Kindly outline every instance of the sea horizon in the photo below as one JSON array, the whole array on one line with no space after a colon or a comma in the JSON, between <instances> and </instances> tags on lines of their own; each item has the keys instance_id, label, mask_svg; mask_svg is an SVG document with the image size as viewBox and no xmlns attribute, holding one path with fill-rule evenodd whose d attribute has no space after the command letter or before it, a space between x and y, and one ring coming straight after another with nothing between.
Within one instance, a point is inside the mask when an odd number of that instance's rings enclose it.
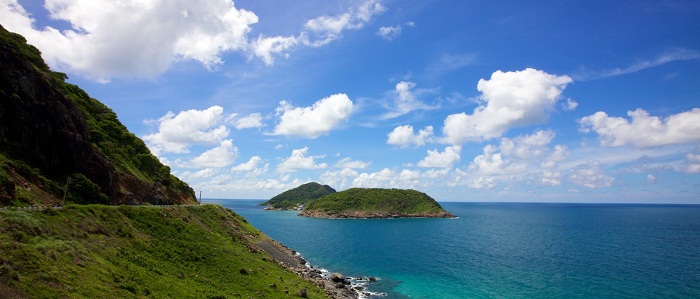
<instances>
[{"instance_id":1,"label":"sea horizon","mask_svg":"<svg viewBox=\"0 0 700 299\"><path fill-rule=\"evenodd\" d=\"M297 211L263 211L256 199L238 200L207 200L203 202L221 204L246 218L253 225L272 238L299 252L311 265L349 276L378 277L379 281L368 286L369 291L388 294L385 298L484 298L498 297L519 298L597 298L604 297L627 298L652 298L657 297L690 298L700 296L700 287L693 284L694 278L700 277L700 265L689 262L700 258L696 249L700 244L700 206L677 204L617 204L474 202L440 202L445 209L457 215L458 219L358 219L344 220L312 219L296 216Z\"/></svg>"}]
</instances>

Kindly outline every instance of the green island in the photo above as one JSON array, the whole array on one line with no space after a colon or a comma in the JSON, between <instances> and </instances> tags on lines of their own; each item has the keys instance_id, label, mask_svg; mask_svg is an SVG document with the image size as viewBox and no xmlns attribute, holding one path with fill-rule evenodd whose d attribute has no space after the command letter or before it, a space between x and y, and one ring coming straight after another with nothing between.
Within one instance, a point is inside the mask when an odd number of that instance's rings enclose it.
<instances>
[{"instance_id":1,"label":"green island","mask_svg":"<svg viewBox=\"0 0 700 299\"><path fill-rule=\"evenodd\" d=\"M27 44L25 38L0 27L0 298L357 298L362 290L351 286L345 281L333 281L311 267L292 250L267 237L234 212L217 205L199 205L192 188L172 174L150 151L142 140L127 130L112 110L75 85L66 82L67 75L49 70L37 48Z\"/></svg>"},{"instance_id":2,"label":"green island","mask_svg":"<svg viewBox=\"0 0 700 299\"><path fill-rule=\"evenodd\" d=\"M352 188L347 190L327 195L309 203L299 215L307 217L322 218L455 218L456 216L444 210L437 201L426 194L415 190L370 188Z\"/></svg>"},{"instance_id":3,"label":"green island","mask_svg":"<svg viewBox=\"0 0 700 299\"><path fill-rule=\"evenodd\" d=\"M336 190L327 185L322 185L315 182L310 182L284 192L275 196L269 200L260 204L262 206L266 206L265 210L301 210L310 202L329 194L335 193Z\"/></svg>"}]
</instances>

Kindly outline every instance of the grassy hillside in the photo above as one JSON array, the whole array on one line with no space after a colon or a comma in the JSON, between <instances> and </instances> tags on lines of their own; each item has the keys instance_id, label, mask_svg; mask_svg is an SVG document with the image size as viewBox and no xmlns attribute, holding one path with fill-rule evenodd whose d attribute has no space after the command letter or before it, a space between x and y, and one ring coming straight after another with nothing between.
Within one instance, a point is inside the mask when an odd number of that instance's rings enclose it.
<instances>
[{"instance_id":1,"label":"grassy hillside","mask_svg":"<svg viewBox=\"0 0 700 299\"><path fill-rule=\"evenodd\" d=\"M327 195L308 204L301 216L308 216L328 214L339 214L348 216L367 217L381 217L393 215L405 217L410 217L414 216L419 217L432 215L451 216L432 198L426 194L415 190L368 188L352 188L347 190Z\"/></svg>"},{"instance_id":2,"label":"grassy hillside","mask_svg":"<svg viewBox=\"0 0 700 299\"><path fill-rule=\"evenodd\" d=\"M300 205L305 205L314 200L329 194L337 192L336 190L327 185L322 185L314 182L310 182L289 190L277 195L266 202L259 204L263 206L268 206L275 209L292 209Z\"/></svg>"},{"instance_id":3,"label":"grassy hillside","mask_svg":"<svg viewBox=\"0 0 700 299\"><path fill-rule=\"evenodd\" d=\"M85 206L70 205L60 210L28 211L0 211L0 298L277 298L297 298L299 290L306 289L309 298L327 298L321 289L278 264L256 244L269 244L274 243L233 212L217 205L157 207L142 207L89 205Z\"/></svg>"}]
</instances>

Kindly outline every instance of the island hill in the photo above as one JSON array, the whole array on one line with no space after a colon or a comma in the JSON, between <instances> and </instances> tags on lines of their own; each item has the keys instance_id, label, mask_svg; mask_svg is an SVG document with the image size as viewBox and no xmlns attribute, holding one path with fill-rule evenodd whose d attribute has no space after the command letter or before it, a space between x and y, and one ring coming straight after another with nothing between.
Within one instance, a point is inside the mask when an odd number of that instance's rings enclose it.
<instances>
[{"instance_id":1,"label":"island hill","mask_svg":"<svg viewBox=\"0 0 700 299\"><path fill-rule=\"evenodd\" d=\"M328 194L336 193L336 190L327 185L322 185L315 182L310 182L289 190L277 195L269 200L260 204L262 206L266 206L265 210L302 210L309 203Z\"/></svg>"},{"instance_id":2,"label":"island hill","mask_svg":"<svg viewBox=\"0 0 700 299\"><path fill-rule=\"evenodd\" d=\"M304 217L325 218L455 218L456 216L443 209L437 201L426 194L415 190L371 188L352 188L341 192L332 192L313 200L304 199L305 205L299 215ZM290 191L307 188L311 186L321 185L316 183L309 183L293 189L276 196L275 198ZM299 205L290 209L302 209ZM296 202L293 197L290 202Z\"/></svg>"}]
</instances>

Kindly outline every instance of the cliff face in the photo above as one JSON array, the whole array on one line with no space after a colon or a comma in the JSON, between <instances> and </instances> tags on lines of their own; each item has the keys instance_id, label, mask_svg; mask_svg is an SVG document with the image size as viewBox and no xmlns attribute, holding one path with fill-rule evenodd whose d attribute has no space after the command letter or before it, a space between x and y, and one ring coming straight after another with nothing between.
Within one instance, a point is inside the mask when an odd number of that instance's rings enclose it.
<instances>
[{"instance_id":1,"label":"cliff face","mask_svg":"<svg viewBox=\"0 0 700 299\"><path fill-rule=\"evenodd\" d=\"M24 38L0 27L0 204L55 204L62 195L68 179L67 200L80 203L132 204L148 202L165 204L170 203L194 203L196 199L191 188L170 174L169 169L152 156L141 140L129 132L119 121L110 109L89 96L76 86L63 82L67 78L64 74L51 71L41 58L38 49L26 44Z\"/></svg>"}]
</instances>

